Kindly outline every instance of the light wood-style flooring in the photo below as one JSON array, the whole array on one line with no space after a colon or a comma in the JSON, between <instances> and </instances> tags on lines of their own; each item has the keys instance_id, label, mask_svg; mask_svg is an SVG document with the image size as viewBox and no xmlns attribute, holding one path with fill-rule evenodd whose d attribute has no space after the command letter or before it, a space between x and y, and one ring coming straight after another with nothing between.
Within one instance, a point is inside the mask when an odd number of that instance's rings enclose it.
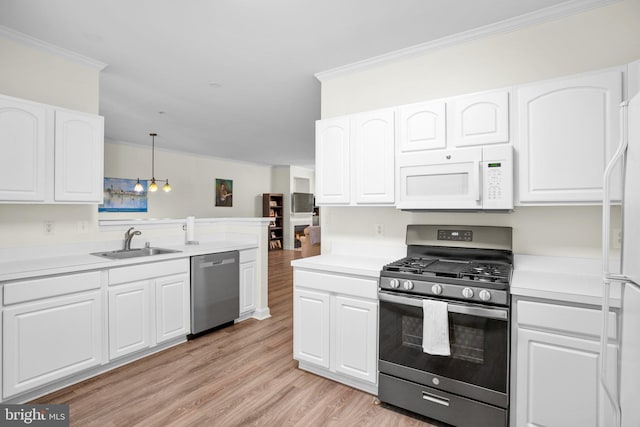
<instances>
[{"instance_id":1,"label":"light wood-style flooring","mask_svg":"<svg viewBox=\"0 0 640 427\"><path fill-rule=\"evenodd\" d=\"M295 251L271 251L269 255L269 305L272 317L261 321L250 319L187 342L38 399L34 403L70 404L71 426L332 426L430 426L424 422L372 403L374 396L298 369L292 357L293 309L291 260L301 255Z\"/></svg>"}]
</instances>

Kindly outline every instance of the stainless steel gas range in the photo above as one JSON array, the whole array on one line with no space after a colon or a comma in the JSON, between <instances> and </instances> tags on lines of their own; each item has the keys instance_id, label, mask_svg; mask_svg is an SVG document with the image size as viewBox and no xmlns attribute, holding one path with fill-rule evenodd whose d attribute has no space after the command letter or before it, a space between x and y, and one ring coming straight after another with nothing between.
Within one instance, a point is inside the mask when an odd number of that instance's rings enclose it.
<instances>
[{"instance_id":1,"label":"stainless steel gas range","mask_svg":"<svg viewBox=\"0 0 640 427\"><path fill-rule=\"evenodd\" d=\"M380 276L379 296L380 302L379 335L379 399L383 402L459 427L506 427L508 423L509 389L510 305L509 286L512 273L512 231L509 227L409 225L407 229L407 257L384 266ZM434 337L445 350L435 350L429 345Z\"/></svg>"}]
</instances>

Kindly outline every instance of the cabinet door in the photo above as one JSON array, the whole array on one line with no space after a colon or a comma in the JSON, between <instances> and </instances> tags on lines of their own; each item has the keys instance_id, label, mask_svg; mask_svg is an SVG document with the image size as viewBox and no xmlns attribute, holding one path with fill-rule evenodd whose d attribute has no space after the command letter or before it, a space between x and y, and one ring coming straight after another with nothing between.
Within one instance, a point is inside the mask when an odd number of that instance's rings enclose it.
<instances>
[{"instance_id":1,"label":"cabinet door","mask_svg":"<svg viewBox=\"0 0 640 427\"><path fill-rule=\"evenodd\" d=\"M330 365L330 296L326 293L294 289L294 358L300 361L308 362L328 369Z\"/></svg>"},{"instance_id":2,"label":"cabinet door","mask_svg":"<svg viewBox=\"0 0 640 427\"><path fill-rule=\"evenodd\" d=\"M104 141L103 118L99 116L65 111L56 111L55 118L55 201L68 202L88 202L103 203L103 175Z\"/></svg>"},{"instance_id":3,"label":"cabinet door","mask_svg":"<svg viewBox=\"0 0 640 427\"><path fill-rule=\"evenodd\" d=\"M516 385L516 426L565 426L598 427L598 396L600 392L598 373L600 358L599 342L584 339L525 329L518 329ZM616 345L609 345L609 378L615 378L617 355ZM604 411L608 421L612 420L610 411ZM613 425L610 421L601 425Z\"/></svg>"},{"instance_id":4,"label":"cabinet door","mask_svg":"<svg viewBox=\"0 0 640 427\"><path fill-rule=\"evenodd\" d=\"M352 150L355 186L355 203L362 204L394 203L394 152L395 148L394 125L394 112L391 108L367 113L355 114L352 123Z\"/></svg>"},{"instance_id":5,"label":"cabinet door","mask_svg":"<svg viewBox=\"0 0 640 427\"><path fill-rule=\"evenodd\" d=\"M446 130L445 101L434 102L414 104L398 107L397 112L397 140L396 142L398 154L411 153L416 151L420 151L446 148Z\"/></svg>"},{"instance_id":6,"label":"cabinet door","mask_svg":"<svg viewBox=\"0 0 640 427\"><path fill-rule=\"evenodd\" d=\"M256 279L256 262L249 262L245 263L240 263L240 314L254 311L256 307L255 299Z\"/></svg>"},{"instance_id":7,"label":"cabinet door","mask_svg":"<svg viewBox=\"0 0 640 427\"><path fill-rule=\"evenodd\" d=\"M149 280L116 286L109 289L109 354L111 360L151 346L150 333L150 309Z\"/></svg>"},{"instance_id":8,"label":"cabinet door","mask_svg":"<svg viewBox=\"0 0 640 427\"><path fill-rule=\"evenodd\" d=\"M541 202L600 202L602 198L602 176L607 163L613 154L619 141L619 109L622 91L622 76L620 71L608 71L600 73L538 83L517 88L519 176L519 199L520 203ZM612 188L619 187L615 182Z\"/></svg>"},{"instance_id":9,"label":"cabinet door","mask_svg":"<svg viewBox=\"0 0 640 427\"><path fill-rule=\"evenodd\" d=\"M340 296L334 296L334 309L333 340L332 344L333 354L333 362L332 370L365 381L376 384L377 380L377 332L378 310L378 303Z\"/></svg>"},{"instance_id":10,"label":"cabinet door","mask_svg":"<svg viewBox=\"0 0 640 427\"><path fill-rule=\"evenodd\" d=\"M509 110L508 91L503 90L456 98L451 101L451 129L450 138L454 146L459 147L484 144L500 143L509 142Z\"/></svg>"},{"instance_id":11,"label":"cabinet door","mask_svg":"<svg viewBox=\"0 0 640 427\"><path fill-rule=\"evenodd\" d=\"M187 336L190 332L190 290L189 277L185 274L162 278L155 281L156 305L156 342L160 343L176 337Z\"/></svg>"},{"instance_id":12,"label":"cabinet door","mask_svg":"<svg viewBox=\"0 0 640 427\"><path fill-rule=\"evenodd\" d=\"M3 315L3 370L4 376L3 397L7 398L98 365L102 362L103 334L103 306L101 292L95 291L44 300L40 302L21 304L5 308Z\"/></svg>"},{"instance_id":13,"label":"cabinet door","mask_svg":"<svg viewBox=\"0 0 640 427\"><path fill-rule=\"evenodd\" d=\"M42 202L45 198L45 151L47 142L46 129L46 121L47 111L46 106L33 103L25 103L6 98L0 98L0 163L0 201L29 201Z\"/></svg>"},{"instance_id":14,"label":"cabinet door","mask_svg":"<svg viewBox=\"0 0 640 427\"><path fill-rule=\"evenodd\" d=\"M316 204L348 204L350 200L350 184L351 180L350 169L350 123L348 117L340 117L332 119L316 121Z\"/></svg>"}]
</instances>

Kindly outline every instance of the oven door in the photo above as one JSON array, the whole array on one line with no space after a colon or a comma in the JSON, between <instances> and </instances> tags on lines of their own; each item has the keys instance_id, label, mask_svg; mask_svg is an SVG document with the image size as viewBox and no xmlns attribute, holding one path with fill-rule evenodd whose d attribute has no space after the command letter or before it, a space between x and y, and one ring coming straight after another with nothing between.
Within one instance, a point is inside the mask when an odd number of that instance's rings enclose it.
<instances>
[{"instance_id":1,"label":"oven door","mask_svg":"<svg viewBox=\"0 0 640 427\"><path fill-rule=\"evenodd\" d=\"M380 291L379 346L379 372L504 408L508 408L509 346L509 308L484 306L448 301L449 336L451 351L451 356L434 356L424 352L422 348L423 324L422 298L401 295Z\"/></svg>"}]
</instances>

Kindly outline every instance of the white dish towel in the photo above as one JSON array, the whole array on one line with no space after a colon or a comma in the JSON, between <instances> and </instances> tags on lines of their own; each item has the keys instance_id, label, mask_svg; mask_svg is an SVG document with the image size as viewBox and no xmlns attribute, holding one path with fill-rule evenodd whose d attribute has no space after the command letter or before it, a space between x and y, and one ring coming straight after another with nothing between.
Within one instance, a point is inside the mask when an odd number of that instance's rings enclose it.
<instances>
[{"instance_id":1,"label":"white dish towel","mask_svg":"<svg viewBox=\"0 0 640 427\"><path fill-rule=\"evenodd\" d=\"M446 302L427 299L423 299L423 352L433 355L449 356L450 352L448 314L448 306Z\"/></svg>"}]
</instances>

